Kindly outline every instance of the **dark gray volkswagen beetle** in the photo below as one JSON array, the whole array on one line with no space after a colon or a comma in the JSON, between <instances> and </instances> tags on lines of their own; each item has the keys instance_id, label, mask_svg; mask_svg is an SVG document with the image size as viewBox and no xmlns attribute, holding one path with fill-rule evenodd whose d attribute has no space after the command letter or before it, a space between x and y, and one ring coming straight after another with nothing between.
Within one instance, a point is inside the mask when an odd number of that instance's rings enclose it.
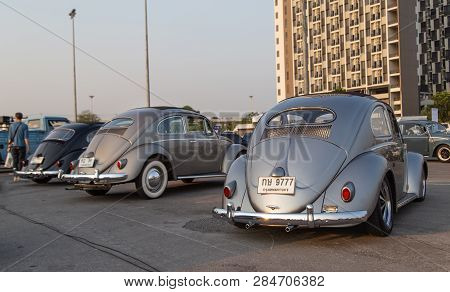
<instances>
[{"instance_id":1,"label":"dark gray volkswagen beetle","mask_svg":"<svg viewBox=\"0 0 450 292\"><path fill-rule=\"evenodd\" d=\"M427 165L422 155L407 151L392 109L385 104L370 96L332 95L288 99L278 104L263 116L255 129L248 148L248 153L235 161L228 172L224 188L223 207L212 210L215 216L226 219L237 226L249 228L255 225L284 226L288 232L297 227L340 227L353 226L365 222L377 235L388 235L393 227L395 210L411 202L424 200L426 193Z\"/></svg>"},{"instance_id":2,"label":"dark gray volkswagen beetle","mask_svg":"<svg viewBox=\"0 0 450 292\"><path fill-rule=\"evenodd\" d=\"M198 113L181 109L168 107L155 107L130 110L118 116L102 127L94 137L86 150L74 164L74 169L71 174L61 174L59 178L73 184L75 188L83 190L92 195L105 195L113 185L134 182L138 193L145 198L159 198L165 190L169 180L181 180L188 183L197 178L224 177L232 162L247 151L242 145L232 144L230 140L220 137L214 132L208 119Z\"/></svg>"}]
</instances>

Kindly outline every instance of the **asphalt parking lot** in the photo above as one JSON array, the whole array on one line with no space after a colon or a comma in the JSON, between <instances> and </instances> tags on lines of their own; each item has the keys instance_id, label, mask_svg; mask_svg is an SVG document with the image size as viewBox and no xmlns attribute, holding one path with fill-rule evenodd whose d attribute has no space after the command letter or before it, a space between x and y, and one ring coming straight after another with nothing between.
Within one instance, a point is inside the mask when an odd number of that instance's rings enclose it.
<instances>
[{"instance_id":1,"label":"asphalt parking lot","mask_svg":"<svg viewBox=\"0 0 450 292\"><path fill-rule=\"evenodd\" d=\"M133 193L133 185L125 185L115 188L106 197L92 197L80 191L66 191L66 185L56 182L40 186L26 180L12 185L10 174L0 174L0 270L5 271L450 271L450 164L429 162L430 172L427 199L422 203L413 203L399 211L395 218L394 232L390 237L382 238L369 235L361 227L342 229L298 230L286 234L282 229L258 228L248 231L238 229L211 217L212 208L220 205L223 180L204 180L187 185L179 182L171 183L163 198L151 201L143 200Z\"/></svg>"}]
</instances>

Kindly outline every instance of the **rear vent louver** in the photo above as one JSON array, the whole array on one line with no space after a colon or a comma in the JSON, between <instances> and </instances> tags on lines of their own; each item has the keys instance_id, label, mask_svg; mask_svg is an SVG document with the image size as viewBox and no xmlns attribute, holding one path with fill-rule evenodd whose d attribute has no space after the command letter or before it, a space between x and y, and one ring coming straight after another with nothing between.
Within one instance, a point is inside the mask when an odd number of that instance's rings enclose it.
<instances>
[{"instance_id":1,"label":"rear vent louver","mask_svg":"<svg viewBox=\"0 0 450 292\"><path fill-rule=\"evenodd\" d=\"M280 128L267 128L264 132L262 139L265 139L279 137L284 137L292 135L321 138L324 139L329 139L331 132L331 125L303 125L299 126Z\"/></svg>"}]
</instances>

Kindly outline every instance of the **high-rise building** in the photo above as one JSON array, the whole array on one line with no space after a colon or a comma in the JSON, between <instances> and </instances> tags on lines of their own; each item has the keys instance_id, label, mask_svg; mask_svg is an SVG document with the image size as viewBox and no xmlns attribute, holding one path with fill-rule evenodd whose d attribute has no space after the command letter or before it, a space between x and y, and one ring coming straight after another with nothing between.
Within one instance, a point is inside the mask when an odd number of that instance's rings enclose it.
<instances>
[{"instance_id":1,"label":"high-rise building","mask_svg":"<svg viewBox=\"0 0 450 292\"><path fill-rule=\"evenodd\" d=\"M419 100L417 88L418 79L417 74L416 16L414 0L275 0L276 62L277 99L281 100L289 97L343 90L350 92L360 92L372 95L391 105L398 116L419 114Z\"/></svg>"},{"instance_id":2,"label":"high-rise building","mask_svg":"<svg viewBox=\"0 0 450 292\"><path fill-rule=\"evenodd\" d=\"M450 0L417 0L416 12L418 18L417 24L418 36L417 34L419 69L418 72L419 78L419 90L422 103L426 104L430 97L438 92L445 91L450 91Z\"/></svg>"}]
</instances>

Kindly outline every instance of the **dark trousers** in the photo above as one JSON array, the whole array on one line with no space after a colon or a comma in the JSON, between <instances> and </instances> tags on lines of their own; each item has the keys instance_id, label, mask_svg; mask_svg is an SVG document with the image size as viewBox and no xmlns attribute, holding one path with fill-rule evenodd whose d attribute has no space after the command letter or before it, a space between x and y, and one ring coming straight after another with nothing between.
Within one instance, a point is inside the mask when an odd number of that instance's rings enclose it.
<instances>
[{"instance_id":1,"label":"dark trousers","mask_svg":"<svg viewBox=\"0 0 450 292\"><path fill-rule=\"evenodd\" d=\"M26 158L26 147L13 147L12 149L13 163L13 167L16 171L20 171L22 168L24 164L24 162Z\"/></svg>"}]
</instances>

